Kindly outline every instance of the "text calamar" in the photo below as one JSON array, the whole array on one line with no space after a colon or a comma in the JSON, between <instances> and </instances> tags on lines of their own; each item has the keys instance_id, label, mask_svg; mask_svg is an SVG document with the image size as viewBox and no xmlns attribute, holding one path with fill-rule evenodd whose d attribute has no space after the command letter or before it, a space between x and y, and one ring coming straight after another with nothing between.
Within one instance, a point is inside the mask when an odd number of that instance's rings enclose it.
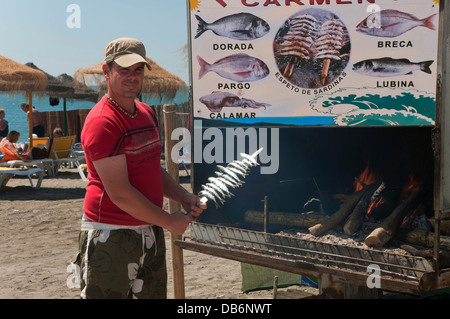
<instances>
[{"instance_id":1,"label":"text calamar","mask_svg":"<svg viewBox=\"0 0 450 319\"><path fill-rule=\"evenodd\" d=\"M259 1L251 0L241 0L242 5L249 7L262 6L267 6L274 5L279 6L286 5L284 6L299 5L303 5L307 4L311 5L315 5L315 4L319 5L342 4L356 4L371 3L375 3L375 0L263 0ZM219 4L226 8L227 2L232 0L216 0Z\"/></svg>"}]
</instances>

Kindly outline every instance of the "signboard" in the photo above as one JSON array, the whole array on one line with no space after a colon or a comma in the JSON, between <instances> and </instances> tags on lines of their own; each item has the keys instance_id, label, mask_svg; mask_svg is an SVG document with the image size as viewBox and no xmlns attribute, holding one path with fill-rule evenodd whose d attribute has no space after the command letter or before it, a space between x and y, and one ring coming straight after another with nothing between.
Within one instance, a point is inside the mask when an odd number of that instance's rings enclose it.
<instances>
[{"instance_id":1,"label":"signboard","mask_svg":"<svg viewBox=\"0 0 450 319\"><path fill-rule=\"evenodd\" d=\"M439 8L439 0L190 0L190 29L194 119L203 119L203 126L219 126L230 123L234 126L268 125L321 126L425 125L434 125L435 113Z\"/></svg>"}]
</instances>

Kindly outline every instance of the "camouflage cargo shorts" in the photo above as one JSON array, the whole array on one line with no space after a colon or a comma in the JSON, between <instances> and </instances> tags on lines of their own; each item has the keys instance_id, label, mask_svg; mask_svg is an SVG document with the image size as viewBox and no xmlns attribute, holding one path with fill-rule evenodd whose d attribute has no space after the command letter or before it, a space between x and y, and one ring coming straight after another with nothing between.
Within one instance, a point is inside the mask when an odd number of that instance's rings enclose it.
<instances>
[{"instance_id":1,"label":"camouflage cargo shorts","mask_svg":"<svg viewBox=\"0 0 450 319\"><path fill-rule=\"evenodd\" d=\"M81 230L79 237L80 252L74 257L73 264L74 272L72 276L77 276L74 281L78 283L81 290L81 297L89 299L102 299L106 298L119 299L131 298L140 299L167 299L167 277L165 253L165 242L163 229L157 226L150 226L145 228L135 229L105 229Z\"/></svg>"}]
</instances>

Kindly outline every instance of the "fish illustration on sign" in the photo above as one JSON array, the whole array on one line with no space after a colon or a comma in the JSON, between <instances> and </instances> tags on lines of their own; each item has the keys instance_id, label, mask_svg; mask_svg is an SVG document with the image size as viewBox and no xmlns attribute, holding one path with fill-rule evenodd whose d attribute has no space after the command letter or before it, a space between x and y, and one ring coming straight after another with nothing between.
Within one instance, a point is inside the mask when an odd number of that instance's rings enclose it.
<instances>
[{"instance_id":1,"label":"fish illustration on sign","mask_svg":"<svg viewBox=\"0 0 450 319\"><path fill-rule=\"evenodd\" d=\"M239 53L237 54L231 55L221 59L212 64L207 63L206 61L199 56L197 58L200 66L199 79L200 79L207 73L211 71L216 73L222 77L231 80L239 82L244 82L255 81L264 78L269 74L269 70L266 64L261 60L243 53Z\"/></svg>"},{"instance_id":2,"label":"fish illustration on sign","mask_svg":"<svg viewBox=\"0 0 450 319\"><path fill-rule=\"evenodd\" d=\"M388 9L373 13L356 26L356 31L358 31L372 36L385 37L396 37L405 33L416 27L421 26L433 30L437 30L432 20L438 14L434 14L424 19L420 19L411 14L396 10Z\"/></svg>"},{"instance_id":3,"label":"fish illustration on sign","mask_svg":"<svg viewBox=\"0 0 450 319\"><path fill-rule=\"evenodd\" d=\"M370 76L383 77L388 77L411 74L413 73L413 71L419 70L429 74L431 73L430 65L434 62L433 60L414 63L407 59L395 59L388 57L377 59L370 59L358 62L353 65L353 71L362 74Z\"/></svg>"},{"instance_id":4,"label":"fish illustration on sign","mask_svg":"<svg viewBox=\"0 0 450 319\"><path fill-rule=\"evenodd\" d=\"M262 19L250 13L239 13L237 14L229 15L210 23L205 22L202 18L197 15L194 15L198 21L198 27L195 39L202 35L205 31L210 30L217 35L237 40L251 40L262 37L270 31L270 27L268 23Z\"/></svg>"},{"instance_id":5,"label":"fish illustration on sign","mask_svg":"<svg viewBox=\"0 0 450 319\"><path fill-rule=\"evenodd\" d=\"M257 109L260 108L265 108L271 104L260 103L253 100L244 98L240 98L236 95L227 92L213 91L212 93L201 97L199 101L206 105L207 108L212 112L220 112L223 107L230 107L253 108Z\"/></svg>"}]
</instances>

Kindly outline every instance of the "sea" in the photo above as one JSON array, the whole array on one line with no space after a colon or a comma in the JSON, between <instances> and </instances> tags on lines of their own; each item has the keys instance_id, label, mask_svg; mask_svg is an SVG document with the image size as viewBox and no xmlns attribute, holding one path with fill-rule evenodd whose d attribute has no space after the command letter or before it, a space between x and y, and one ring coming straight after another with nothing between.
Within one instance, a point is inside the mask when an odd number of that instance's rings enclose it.
<instances>
[{"instance_id":1,"label":"sea","mask_svg":"<svg viewBox=\"0 0 450 319\"><path fill-rule=\"evenodd\" d=\"M0 108L5 109L5 118L9 124L9 131L15 130L21 133L18 143L26 143L28 140L29 131L26 115L19 106L24 102L28 103L28 97L20 93L12 94L4 92L0 92ZM48 96L33 95L32 102L33 106L40 112L55 111L63 111L63 101L61 98L59 104L51 107ZM179 104L189 101L188 93L180 93L172 99L164 99L161 101L158 99L144 99L143 102L150 105L160 105L172 103ZM66 110L87 109L91 109L95 104L94 102L82 100L66 100Z\"/></svg>"},{"instance_id":2,"label":"sea","mask_svg":"<svg viewBox=\"0 0 450 319\"><path fill-rule=\"evenodd\" d=\"M231 125L262 125L266 123L285 125L306 126L310 125L329 126L377 126L420 125L425 126L434 125L435 115L435 94L413 90L404 91L400 90L394 91L387 90L381 91L375 88L345 88L328 95L324 94L316 96L310 103L310 107L322 116L260 117L256 119L208 120L204 121L203 126L220 126L224 123ZM9 130L15 130L21 133L20 142L26 143L28 139L28 127L26 115L20 108L20 104L28 101L28 97L21 94L12 95L4 92L0 92L0 108L5 109L5 118L9 123ZM39 111L63 111L63 100L56 106L50 106L49 97L35 95L33 99L33 106ZM161 105L171 103L180 104L190 100L187 92L179 93L174 99L169 100L149 99L144 99L143 102L152 105ZM66 106L67 110L86 109L91 109L96 103L82 100L67 100ZM362 95L359 91L364 91Z\"/></svg>"}]
</instances>

